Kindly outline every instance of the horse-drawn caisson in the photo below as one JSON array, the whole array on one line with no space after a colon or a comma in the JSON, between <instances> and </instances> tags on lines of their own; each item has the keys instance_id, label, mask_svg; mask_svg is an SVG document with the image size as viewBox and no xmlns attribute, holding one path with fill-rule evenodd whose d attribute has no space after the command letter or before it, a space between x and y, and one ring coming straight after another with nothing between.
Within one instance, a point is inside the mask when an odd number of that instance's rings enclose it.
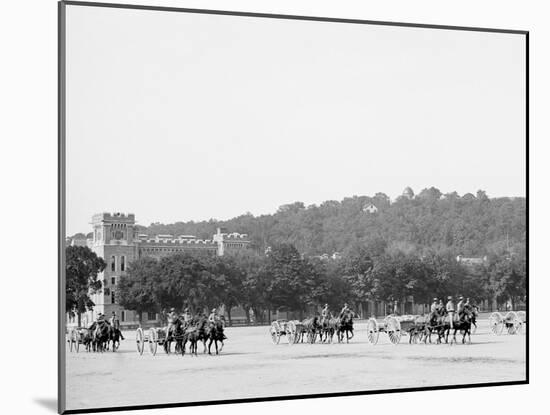
<instances>
[{"instance_id":1,"label":"horse-drawn caisson","mask_svg":"<svg viewBox=\"0 0 550 415\"><path fill-rule=\"evenodd\" d=\"M432 343L431 335L435 333L437 343L448 343L449 335L452 334L450 344L457 343L456 334L461 332L462 336L462 343L471 342L471 338L472 328L475 321L475 312L471 309L465 309L458 313L450 313L442 312L441 314L411 315L400 316L392 315L388 315L381 323L373 317L367 321L367 342L372 345L378 344L380 333L386 333L391 343L395 345L400 343L402 336L409 336L409 344L422 342L427 343Z\"/></svg>"},{"instance_id":2,"label":"horse-drawn caisson","mask_svg":"<svg viewBox=\"0 0 550 415\"><path fill-rule=\"evenodd\" d=\"M102 352L110 350L114 352L117 350L120 344L120 340L123 339L122 333L118 327L113 327L110 323L100 321L93 324L88 328L82 327L74 327L69 329L67 335L67 340L70 352L79 352L81 344L87 351Z\"/></svg>"},{"instance_id":3,"label":"horse-drawn caisson","mask_svg":"<svg viewBox=\"0 0 550 415\"><path fill-rule=\"evenodd\" d=\"M511 335L518 334L524 334L527 323L526 312L524 311L509 311L504 315L498 312L493 312L489 318L489 330L495 335L501 335L506 327L506 333Z\"/></svg>"},{"instance_id":4,"label":"horse-drawn caisson","mask_svg":"<svg viewBox=\"0 0 550 415\"><path fill-rule=\"evenodd\" d=\"M274 344L279 344L282 336L286 336L288 344L303 343L304 341L310 344L314 344L318 340L322 343L332 343L335 334L339 343L344 341L349 342L353 337L353 316L355 313L348 308L346 304L338 317L334 317L328 310L327 306L323 309L322 316L316 315L312 317L304 319L303 321L295 320L288 321L283 319L273 321L269 329L270 336Z\"/></svg>"},{"instance_id":5,"label":"horse-drawn caisson","mask_svg":"<svg viewBox=\"0 0 550 415\"><path fill-rule=\"evenodd\" d=\"M181 317L174 317L170 322L169 326L165 327L155 327L151 328L146 331L140 326L136 331L136 344L137 352L142 356L147 342L150 355L156 355L158 346L162 346L166 354L172 353L172 344L174 344L174 352L183 356L186 351L186 346L189 342L189 351L191 355L197 355L198 342L202 341L204 346L204 354L207 350L211 355L211 345L215 345L216 354L222 351L226 337L224 333L224 324L222 320L212 315L208 318L203 315L187 318Z\"/></svg>"}]
</instances>

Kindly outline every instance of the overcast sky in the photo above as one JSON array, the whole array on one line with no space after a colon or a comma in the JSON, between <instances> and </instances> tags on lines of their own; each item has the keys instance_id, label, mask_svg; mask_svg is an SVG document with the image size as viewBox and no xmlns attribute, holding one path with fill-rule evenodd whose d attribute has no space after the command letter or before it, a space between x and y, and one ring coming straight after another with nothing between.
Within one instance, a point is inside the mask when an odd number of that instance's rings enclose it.
<instances>
[{"instance_id":1,"label":"overcast sky","mask_svg":"<svg viewBox=\"0 0 550 415\"><path fill-rule=\"evenodd\" d=\"M384 192L394 199L408 185L416 191L433 185L443 192L473 193L482 188L491 196L525 196L525 38L520 35L253 18L72 6L67 8L67 234L90 231L91 215L104 211L133 212L140 224L210 219L226 219L248 212L255 214L273 213L280 205L302 200L306 205L353 196Z\"/></svg>"}]
</instances>

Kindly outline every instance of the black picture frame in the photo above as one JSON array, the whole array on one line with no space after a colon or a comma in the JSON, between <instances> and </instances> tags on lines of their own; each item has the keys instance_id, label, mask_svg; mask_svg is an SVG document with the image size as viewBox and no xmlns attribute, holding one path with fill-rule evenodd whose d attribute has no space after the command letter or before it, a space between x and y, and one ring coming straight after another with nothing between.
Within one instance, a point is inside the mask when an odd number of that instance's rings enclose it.
<instances>
[{"instance_id":1,"label":"black picture frame","mask_svg":"<svg viewBox=\"0 0 550 415\"><path fill-rule=\"evenodd\" d=\"M526 380L406 388L345 392L310 394L301 394L289 396L271 396L252 398L159 404L88 408L66 410L65 405L65 361L66 357L65 342L66 315L64 311L65 303L65 222L66 212L65 208L66 124L66 86L65 82L66 48L66 6L139 10L158 12L204 14L228 16L250 17L264 19L280 19L363 25L388 26L442 30L465 31L508 34L523 36L525 41L525 104L526 188L526 241L527 258L529 259L529 113L529 31L494 28L445 25L323 17L216 10L94 2L68 1L58 1L58 8L58 265L58 412L64 414L89 413L146 409L154 409L274 401L397 393L486 387L529 384L529 325L526 326ZM529 311L529 278L527 278L527 290L526 307ZM527 276L529 274L529 260L527 259Z\"/></svg>"}]
</instances>

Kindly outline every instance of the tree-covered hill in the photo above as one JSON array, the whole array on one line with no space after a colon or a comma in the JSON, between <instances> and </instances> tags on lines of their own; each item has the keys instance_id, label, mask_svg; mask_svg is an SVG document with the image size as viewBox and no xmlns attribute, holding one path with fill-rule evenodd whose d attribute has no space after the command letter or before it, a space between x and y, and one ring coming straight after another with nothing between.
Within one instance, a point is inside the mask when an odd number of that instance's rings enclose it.
<instances>
[{"instance_id":1,"label":"tree-covered hill","mask_svg":"<svg viewBox=\"0 0 550 415\"><path fill-rule=\"evenodd\" d=\"M440 251L455 255L480 256L524 249L526 238L526 198L489 198L484 191L478 191L475 195L470 193L460 196L455 192L444 194L432 187L415 195L409 187L393 203L383 192L372 196L355 196L346 198L341 201L326 201L318 205L305 206L301 201L281 206L275 214L256 216L249 213L224 221L211 220L198 222L179 222L172 224L155 223L139 230L146 234L191 234L204 239L210 239L219 226L231 232L247 233L258 250L262 252L268 246L283 244L293 244L300 252L310 255L338 252L346 254L358 246L366 246L381 252L394 249L401 251ZM378 212L371 213L364 211L365 206L373 204Z\"/></svg>"}]
</instances>

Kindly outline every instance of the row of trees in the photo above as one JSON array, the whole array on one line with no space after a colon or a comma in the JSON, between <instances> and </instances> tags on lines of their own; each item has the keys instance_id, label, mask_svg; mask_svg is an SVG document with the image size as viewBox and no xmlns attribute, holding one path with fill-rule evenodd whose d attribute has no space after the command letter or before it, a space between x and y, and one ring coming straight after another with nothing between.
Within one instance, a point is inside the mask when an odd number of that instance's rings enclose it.
<instances>
[{"instance_id":1,"label":"row of trees","mask_svg":"<svg viewBox=\"0 0 550 415\"><path fill-rule=\"evenodd\" d=\"M180 254L160 259L142 258L131 264L128 275L121 278L117 289L120 305L141 313L174 307L181 309L186 306L195 311L224 305L230 320L232 307L241 306L246 310L252 309L260 320L274 310L299 312L301 316L327 302L333 310L339 309L345 301L356 305L370 301L400 302L412 295L416 303L429 304L433 296L442 297L461 294L477 301L496 298L502 300L515 299L523 301L525 295L526 271L524 258L497 256L492 257L484 264L476 267L464 266L452 256L439 252L407 252L394 249L378 253L371 252L363 246L340 260L323 260L305 257L292 245L285 244L274 247L268 255L262 256L250 252L232 256L219 257Z\"/></svg>"}]
</instances>

